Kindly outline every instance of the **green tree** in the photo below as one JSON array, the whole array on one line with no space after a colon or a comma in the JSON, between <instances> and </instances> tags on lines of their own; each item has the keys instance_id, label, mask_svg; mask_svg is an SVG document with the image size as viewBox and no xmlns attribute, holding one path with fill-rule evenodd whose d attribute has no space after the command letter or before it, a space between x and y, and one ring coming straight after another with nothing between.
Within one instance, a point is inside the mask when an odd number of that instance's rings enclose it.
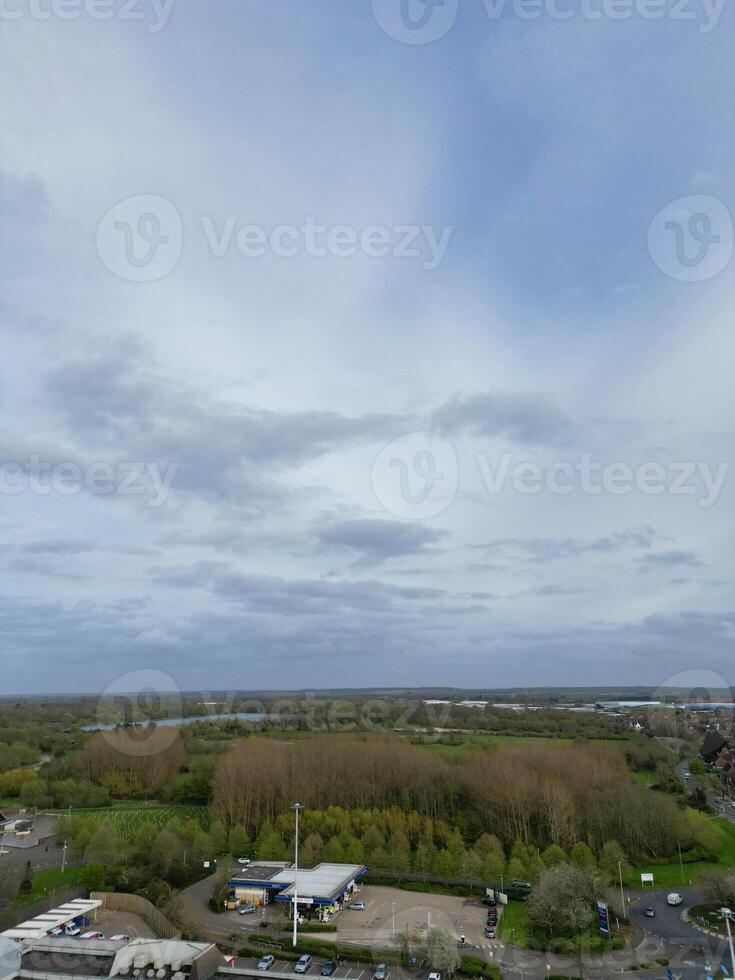
<instances>
[{"instance_id":1,"label":"green tree","mask_svg":"<svg viewBox=\"0 0 735 980\"><path fill-rule=\"evenodd\" d=\"M324 842L320 834L316 832L312 832L305 839L300 849L300 862L306 867L312 867L321 861L324 847Z\"/></svg>"},{"instance_id":2,"label":"green tree","mask_svg":"<svg viewBox=\"0 0 735 980\"><path fill-rule=\"evenodd\" d=\"M556 844L551 844L543 851L542 858L544 864L546 868L550 868L556 865L563 863L567 861L567 855L563 848Z\"/></svg>"},{"instance_id":3,"label":"green tree","mask_svg":"<svg viewBox=\"0 0 735 980\"><path fill-rule=\"evenodd\" d=\"M590 847L585 842L577 842L572 847L569 854L571 863L581 868L592 869L596 868L596 861L593 853Z\"/></svg>"},{"instance_id":4,"label":"green tree","mask_svg":"<svg viewBox=\"0 0 735 980\"><path fill-rule=\"evenodd\" d=\"M85 851L85 862L99 863L105 865L111 865L117 861L120 851L119 841L112 826L109 821L104 821L93 834Z\"/></svg>"},{"instance_id":5,"label":"green tree","mask_svg":"<svg viewBox=\"0 0 735 980\"><path fill-rule=\"evenodd\" d=\"M336 836L332 836L325 846L322 855L322 860L328 862L339 863L343 861L343 853L339 838Z\"/></svg>"},{"instance_id":6,"label":"green tree","mask_svg":"<svg viewBox=\"0 0 735 980\"><path fill-rule=\"evenodd\" d=\"M601 871L605 876L608 882L613 882L619 879L621 869L622 871L623 881L627 880L628 876L630 870L625 852L619 843L614 840L609 840L602 848L599 854L599 867Z\"/></svg>"},{"instance_id":7,"label":"green tree","mask_svg":"<svg viewBox=\"0 0 735 980\"><path fill-rule=\"evenodd\" d=\"M86 864L80 871L79 876L80 883L88 892L104 890L106 871L104 864L96 862Z\"/></svg>"},{"instance_id":8,"label":"green tree","mask_svg":"<svg viewBox=\"0 0 735 980\"><path fill-rule=\"evenodd\" d=\"M253 848L253 844L244 825L240 824L232 828L229 837L229 848L233 855L246 857L251 856L251 852Z\"/></svg>"}]
</instances>

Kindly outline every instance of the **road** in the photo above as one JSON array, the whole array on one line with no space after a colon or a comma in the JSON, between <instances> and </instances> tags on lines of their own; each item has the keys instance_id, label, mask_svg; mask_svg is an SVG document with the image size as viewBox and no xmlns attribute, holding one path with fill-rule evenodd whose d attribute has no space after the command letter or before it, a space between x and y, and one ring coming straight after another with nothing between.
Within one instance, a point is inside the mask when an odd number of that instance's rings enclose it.
<instances>
[{"instance_id":1,"label":"road","mask_svg":"<svg viewBox=\"0 0 735 980\"><path fill-rule=\"evenodd\" d=\"M735 806L732 805L735 801L722 803L718 801L718 794L713 790L707 792L707 803L714 812L735 824ZM688 790L688 785L685 775L689 770L689 762L679 762L676 767L678 773L686 789Z\"/></svg>"}]
</instances>

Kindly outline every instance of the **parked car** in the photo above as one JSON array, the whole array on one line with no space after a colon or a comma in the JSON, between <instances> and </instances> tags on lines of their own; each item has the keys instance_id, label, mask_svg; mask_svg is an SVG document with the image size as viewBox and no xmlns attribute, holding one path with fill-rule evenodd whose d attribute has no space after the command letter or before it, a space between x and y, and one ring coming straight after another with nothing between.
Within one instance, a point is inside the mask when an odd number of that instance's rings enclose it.
<instances>
[{"instance_id":1,"label":"parked car","mask_svg":"<svg viewBox=\"0 0 735 980\"><path fill-rule=\"evenodd\" d=\"M365 903L362 901L357 901L349 904L348 909L356 911L364 911L366 907Z\"/></svg>"},{"instance_id":2,"label":"parked car","mask_svg":"<svg viewBox=\"0 0 735 980\"><path fill-rule=\"evenodd\" d=\"M76 925L72 923L66 925L65 930L65 934L68 936L79 936L81 933L81 929Z\"/></svg>"},{"instance_id":3,"label":"parked car","mask_svg":"<svg viewBox=\"0 0 735 980\"><path fill-rule=\"evenodd\" d=\"M242 906L238 909L238 914L243 915L252 914L257 912L255 905L251 903L249 903Z\"/></svg>"},{"instance_id":4,"label":"parked car","mask_svg":"<svg viewBox=\"0 0 735 980\"><path fill-rule=\"evenodd\" d=\"M429 972L427 980L442 980L442 976L441 972L435 971L437 972Z\"/></svg>"},{"instance_id":5,"label":"parked car","mask_svg":"<svg viewBox=\"0 0 735 980\"><path fill-rule=\"evenodd\" d=\"M654 908L649 906L644 909L644 915L647 917L651 917L651 918L655 917L655 910Z\"/></svg>"},{"instance_id":6,"label":"parked car","mask_svg":"<svg viewBox=\"0 0 735 980\"><path fill-rule=\"evenodd\" d=\"M270 954L266 954L258 961L256 969L260 971L266 971L270 969L275 961L275 957Z\"/></svg>"},{"instance_id":7,"label":"parked car","mask_svg":"<svg viewBox=\"0 0 735 980\"><path fill-rule=\"evenodd\" d=\"M100 940L106 938L103 932L91 930L81 934L80 938L87 940Z\"/></svg>"},{"instance_id":8,"label":"parked car","mask_svg":"<svg viewBox=\"0 0 735 980\"><path fill-rule=\"evenodd\" d=\"M64 936L64 930L60 927L56 927L49 931L48 935L53 937Z\"/></svg>"},{"instance_id":9,"label":"parked car","mask_svg":"<svg viewBox=\"0 0 735 980\"><path fill-rule=\"evenodd\" d=\"M313 958L307 954L303 954L297 962L294 969L294 972L300 974L305 974L309 969Z\"/></svg>"},{"instance_id":10,"label":"parked car","mask_svg":"<svg viewBox=\"0 0 735 980\"><path fill-rule=\"evenodd\" d=\"M388 974L388 970L386 964L382 963L377 965L374 971L373 976L373 980L387 980Z\"/></svg>"},{"instance_id":11,"label":"parked car","mask_svg":"<svg viewBox=\"0 0 735 980\"><path fill-rule=\"evenodd\" d=\"M320 975L327 977L332 976L335 972L337 968L337 962L334 960L327 960L322 966L320 971Z\"/></svg>"},{"instance_id":12,"label":"parked car","mask_svg":"<svg viewBox=\"0 0 735 980\"><path fill-rule=\"evenodd\" d=\"M495 939L496 935L495 928L489 924L485 927L484 934L486 938Z\"/></svg>"},{"instance_id":13,"label":"parked car","mask_svg":"<svg viewBox=\"0 0 735 980\"><path fill-rule=\"evenodd\" d=\"M241 857L237 858L237 863L241 865L247 865L251 863L251 859L244 857Z\"/></svg>"},{"instance_id":14,"label":"parked car","mask_svg":"<svg viewBox=\"0 0 735 980\"><path fill-rule=\"evenodd\" d=\"M682 896L678 893L669 893L667 897L667 903L671 906L677 906L682 904L683 900Z\"/></svg>"},{"instance_id":15,"label":"parked car","mask_svg":"<svg viewBox=\"0 0 735 980\"><path fill-rule=\"evenodd\" d=\"M484 896L481 901L484 905L492 907L497 907L497 900L488 896Z\"/></svg>"},{"instance_id":16,"label":"parked car","mask_svg":"<svg viewBox=\"0 0 735 980\"><path fill-rule=\"evenodd\" d=\"M487 918L487 922L492 925L497 922L497 911L493 909L488 911Z\"/></svg>"},{"instance_id":17,"label":"parked car","mask_svg":"<svg viewBox=\"0 0 735 980\"><path fill-rule=\"evenodd\" d=\"M131 937L125 934L116 934L109 937L113 941L130 941Z\"/></svg>"}]
</instances>

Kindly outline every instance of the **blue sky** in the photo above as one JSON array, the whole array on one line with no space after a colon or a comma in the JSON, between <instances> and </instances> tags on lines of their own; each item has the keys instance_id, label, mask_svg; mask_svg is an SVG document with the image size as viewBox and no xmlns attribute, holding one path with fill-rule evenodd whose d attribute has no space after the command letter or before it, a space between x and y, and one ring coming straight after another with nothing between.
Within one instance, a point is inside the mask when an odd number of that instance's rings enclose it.
<instances>
[{"instance_id":1,"label":"blue sky","mask_svg":"<svg viewBox=\"0 0 735 980\"><path fill-rule=\"evenodd\" d=\"M452 27L430 43L408 44L389 35L400 22L400 0L305 5L287 2L170 3L111 4L103 21L90 0L79 0L74 19L61 19L56 5L6 0L2 15L4 130L2 161L2 357L4 674L7 691L99 690L144 666L166 671L181 688L447 684L470 685L664 683L680 671L708 669L731 683L735 616L732 603L733 259L732 7L663 1L661 19L646 19L644 0L630 0L623 18L584 16L581 4L508 5L496 19L480 1L436 8ZM581 486L577 465L584 458L631 473L595 492ZM303 229L310 222L354 244L349 256L332 243L317 254ZM109 493L89 484L96 463L112 475ZM264 246L258 257L237 246L241 228ZM660 468L661 492L641 491L649 467ZM387 245L380 256L364 244L367 227ZM272 236L280 227L294 254L281 254ZM427 13L420 0L407 0L412 17ZM487 476L500 470L505 480L489 490ZM559 492L549 468L572 483Z\"/></svg>"}]
</instances>

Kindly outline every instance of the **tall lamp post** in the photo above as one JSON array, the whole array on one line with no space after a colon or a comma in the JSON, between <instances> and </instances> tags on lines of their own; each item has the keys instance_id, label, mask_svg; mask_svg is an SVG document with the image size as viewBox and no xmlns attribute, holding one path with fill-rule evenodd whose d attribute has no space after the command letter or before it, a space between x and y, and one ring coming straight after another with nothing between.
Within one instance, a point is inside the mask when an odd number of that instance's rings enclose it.
<instances>
[{"instance_id":1,"label":"tall lamp post","mask_svg":"<svg viewBox=\"0 0 735 980\"><path fill-rule=\"evenodd\" d=\"M621 898L622 909L621 914L623 918L626 918L626 910L624 890L623 885L622 866L622 862L620 859L618 862L619 871L619 875Z\"/></svg>"},{"instance_id":2,"label":"tall lamp post","mask_svg":"<svg viewBox=\"0 0 735 980\"><path fill-rule=\"evenodd\" d=\"M734 976L735 974L735 952L733 946L733 941L730 922L733 915L732 911L728 908L724 907L720 909L721 916L725 919L731 962L731 966Z\"/></svg>"},{"instance_id":3,"label":"tall lamp post","mask_svg":"<svg viewBox=\"0 0 735 980\"><path fill-rule=\"evenodd\" d=\"M303 805L299 803L295 803L290 807L295 813L295 851L294 874L293 916L293 925L292 944L295 948L297 942L298 906L298 857L299 835L299 812L304 809Z\"/></svg>"}]
</instances>

